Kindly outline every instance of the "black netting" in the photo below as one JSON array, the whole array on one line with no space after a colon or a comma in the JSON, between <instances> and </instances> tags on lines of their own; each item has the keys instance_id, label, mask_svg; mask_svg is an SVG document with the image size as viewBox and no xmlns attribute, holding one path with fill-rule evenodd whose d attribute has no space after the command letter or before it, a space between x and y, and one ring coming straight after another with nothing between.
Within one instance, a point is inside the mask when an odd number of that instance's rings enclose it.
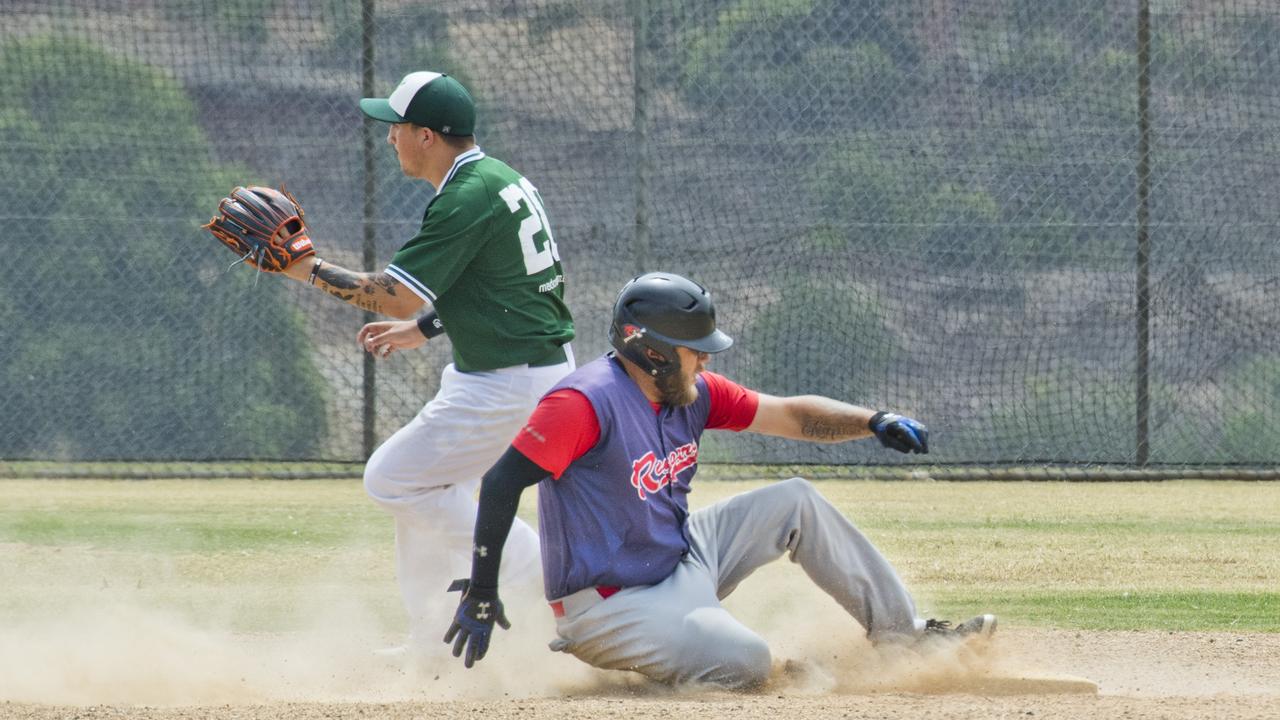
<instances>
[{"instance_id":1,"label":"black netting","mask_svg":"<svg viewBox=\"0 0 1280 720\"><path fill-rule=\"evenodd\" d=\"M9 0L0 11L0 166L11 192L1 209L0 457L8 461L359 461L433 395L448 343L368 368L353 339L362 313L308 288L241 268L198 227L234 184L285 184L304 204L322 254L350 268L380 269L416 228L431 188L403 177L379 123L366 127L356 107L367 68L382 96L409 70L451 71L479 98L481 147L523 172L542 191L564 260L580 361L604 351L608 306L621 283L641 269L680 271L713 289L723 326L739 343L712 367L769 394L816 393L915 415L935 431L929 457L891 455L872 442L821 446L715 433L705 439L706 459L725 463L1047 468L1065 466L1263 467L1280 461L1280 293L1275 235L1280 167L1280 6L1265 0L1147 2L1143 0L712 0L395 2L383 0Z\"/></svg>"}]
</instances>

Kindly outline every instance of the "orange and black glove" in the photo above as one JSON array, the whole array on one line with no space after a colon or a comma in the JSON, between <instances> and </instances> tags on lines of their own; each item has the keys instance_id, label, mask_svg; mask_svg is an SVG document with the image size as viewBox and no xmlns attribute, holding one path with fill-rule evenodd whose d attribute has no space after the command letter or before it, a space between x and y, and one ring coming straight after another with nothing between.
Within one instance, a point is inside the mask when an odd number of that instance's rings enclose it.
<instances>
[{"instance_id":1,"label":"orange and black glove","mask_svg":"<svg viewBox=\"0 0 1280 720\"><path fill-rule=\"evenodd\" d=\"M282 272L291 265L316 253L303 218L303 210L291 194L282 189L255 187L235 187L231 194L220 201L216 215L204 226L220 241L239 256L239 262L246 262L265 272Z\"/></svg>"}]
</instances>

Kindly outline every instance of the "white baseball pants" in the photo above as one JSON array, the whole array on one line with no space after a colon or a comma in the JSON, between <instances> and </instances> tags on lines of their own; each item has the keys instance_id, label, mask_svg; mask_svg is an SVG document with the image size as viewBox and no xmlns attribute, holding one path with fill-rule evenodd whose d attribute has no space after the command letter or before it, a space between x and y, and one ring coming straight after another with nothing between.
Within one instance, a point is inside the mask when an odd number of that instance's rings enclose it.
<instances>
[{"instance_id":1,"label":"white baseball pants","mask_svg":"<svg viewBox=\"0 0 1280 720\"><path fill-rule=\"evenodd\" d=\"M397 580L409 619L410 643L419 648L433 650L444 647L440 640L456 609L458 597L445 591L452 579L470 576L473 529L478 506L475 497L482 476L508 447L544 393L575 368L572 351L566 344L567 363L545 367L516 366L487 372L463 373L450 364L443 371L439 391L411 421L378 447L366 464L363 483L369 496L395 519ZM541 592L541 562L538 536L528 524L517 518L504 548L500 579L504 589L528 585L535 592Z\"/></svg>"}]
</instances>

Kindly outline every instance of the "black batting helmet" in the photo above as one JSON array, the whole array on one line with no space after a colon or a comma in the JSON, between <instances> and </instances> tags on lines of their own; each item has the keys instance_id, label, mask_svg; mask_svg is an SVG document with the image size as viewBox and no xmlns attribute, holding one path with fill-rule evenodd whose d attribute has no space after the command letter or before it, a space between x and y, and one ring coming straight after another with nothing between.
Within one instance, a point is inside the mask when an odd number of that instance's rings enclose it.
<instances>
[{"instance_id":1,"label":"black batting helmet","mask_svg":"<svg viewBox=\"0 0 1280 720\"><path fill-rule=\"evenodd\" d=\"M634 278L623 287L615 301L609 339L619 355L635 363L655 378L677 372L680 365L675 346L683 346L700 352L715 353L728 349L733 342L731 337L716 329L714 304L707 290L693 281L672 273L653 272ZM650 358L645 349L652 349L663 358L661 362Z\"/></svg>"}]
</instances>

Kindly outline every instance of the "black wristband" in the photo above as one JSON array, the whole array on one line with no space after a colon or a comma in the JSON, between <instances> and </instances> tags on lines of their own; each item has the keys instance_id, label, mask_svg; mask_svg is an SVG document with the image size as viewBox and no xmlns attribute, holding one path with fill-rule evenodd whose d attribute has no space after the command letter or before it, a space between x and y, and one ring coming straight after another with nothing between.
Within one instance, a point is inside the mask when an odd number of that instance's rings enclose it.
<instances>
[{"instance_id":1,"label":"black wristband","mask_svg":"<svg viewBox=\"0 0 1280 720\"><path fill-rule=\"evenodd\" d=\"M878 411L869 419L868 424L868 428L874 430L878 421L888 414L890 414L885 411Z\"/></svg>"},{"instance_id":2,"label":"black wristband","mask_svg":"<svg viewBox=\"0 0 1280 720\"><path fill-rule=\"evenodd\" d=\"M445 333L444 327L437 314L434 310L417 318L417 325L423 336L430 339Z\"/></svg>"}]
</instances>

